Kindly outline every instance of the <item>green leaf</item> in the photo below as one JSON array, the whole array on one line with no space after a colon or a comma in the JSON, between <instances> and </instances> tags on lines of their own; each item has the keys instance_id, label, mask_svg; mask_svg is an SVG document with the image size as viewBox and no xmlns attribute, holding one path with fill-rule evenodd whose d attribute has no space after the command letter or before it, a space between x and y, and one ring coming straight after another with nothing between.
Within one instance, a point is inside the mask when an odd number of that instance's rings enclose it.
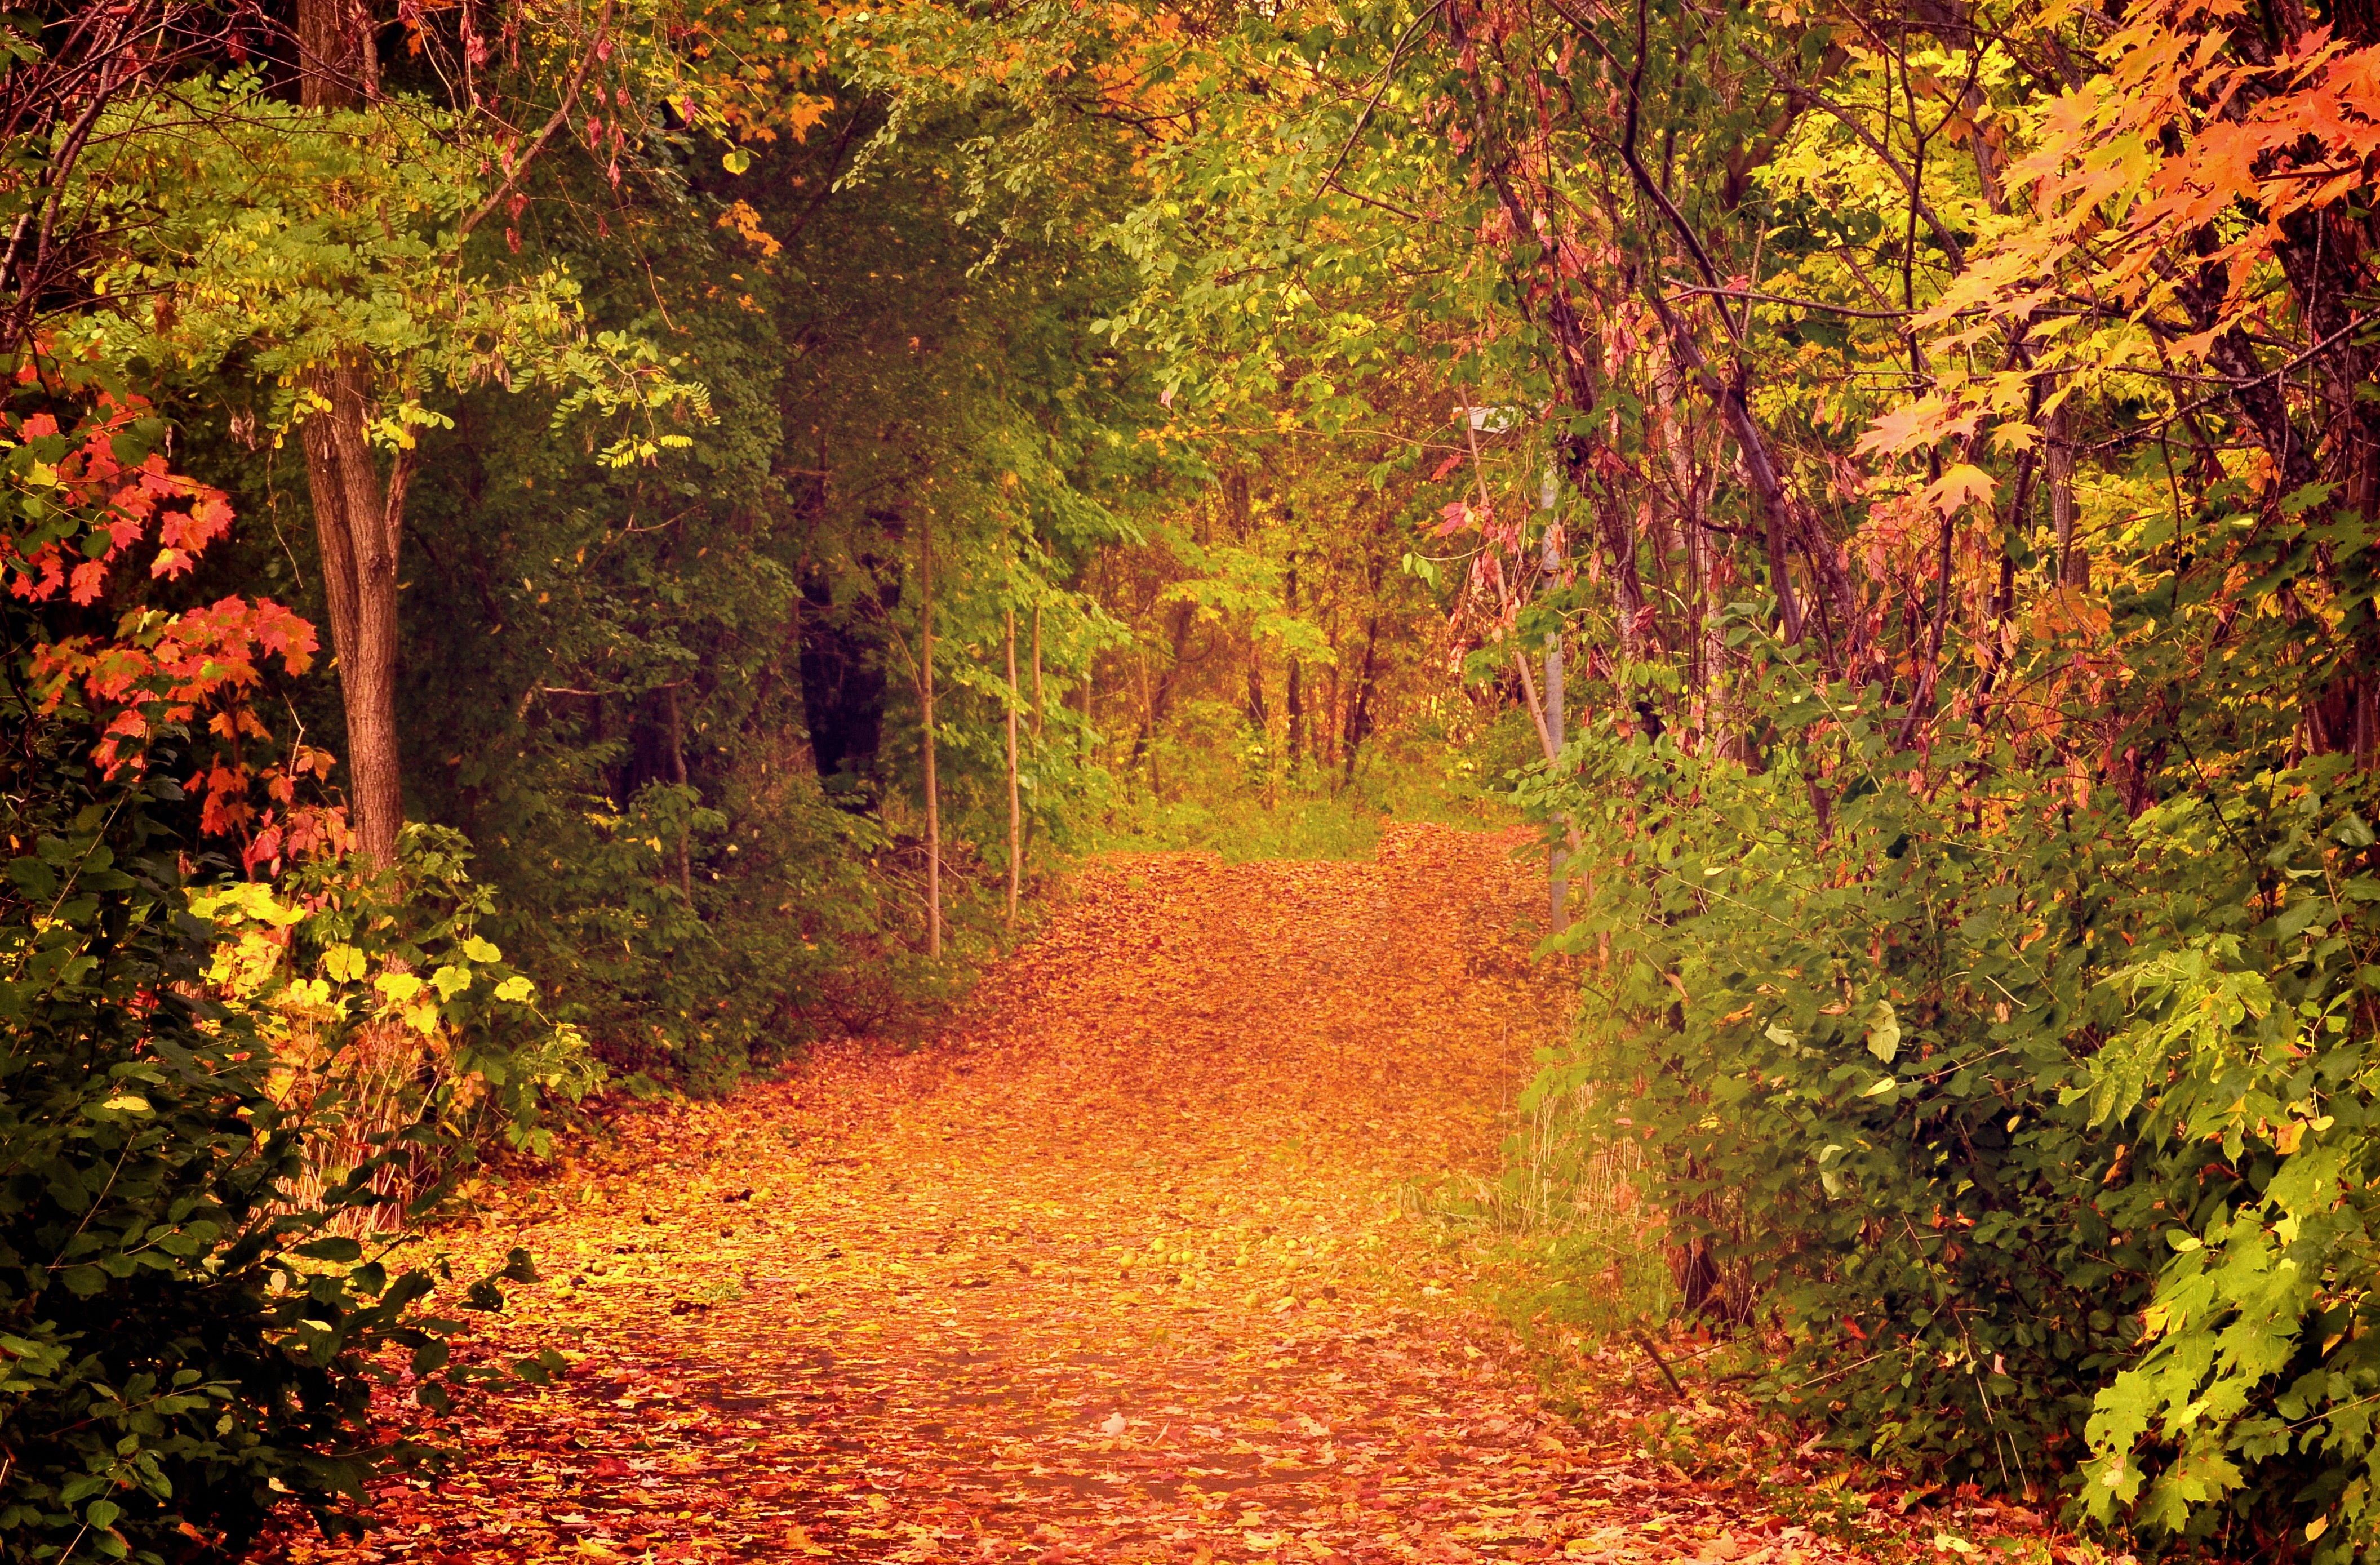
<instances>
[{"instance_id":1,"label":"green leaf","mask_svg":"<svg viewBox=\"0 0 2380 1565\"><path fill-rule=\"evenodd\" d=\"M1901 1036L1893 1007L1887 1001L1878 1000L1871 1011L1866 1043L1868 1051L1881 1062L1889 1064L1894 1061L1899 1050Z\"/></svg>"},{"instance_id":2,"label":"green leaf","mask_svg":"<svg viewBox=\"0 0 2380 1565\"><path fill-rule=\"evenodd\" d=\"M339 1263L355 1262L362 1257L361 1243L352 1237L334 1234L298 1246L295 1253L304 1257Z\"/></svg>"}]
</instances>

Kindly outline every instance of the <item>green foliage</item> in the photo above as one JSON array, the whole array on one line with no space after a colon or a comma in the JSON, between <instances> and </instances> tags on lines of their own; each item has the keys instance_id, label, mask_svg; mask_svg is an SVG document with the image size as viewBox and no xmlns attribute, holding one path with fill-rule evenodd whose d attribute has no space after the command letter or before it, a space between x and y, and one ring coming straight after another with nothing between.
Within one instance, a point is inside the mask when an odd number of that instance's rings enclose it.
<instances>
[{"instance_id":1,"label":"green foliage","mask_svg":"<svg viewBox=\"0 0 2380 1565\"><path fill-rule=\"evenodd\" d=\"M10 1454L0 1487L0 1534L12 1559L64 1560L183 1559L210 1547L236 1553L277 1504L297 1503L330 1529L343 1526L367 1476L427 1454L377 1436L369 1413L374 1386L396 1387L408 1368L425 1402L441 1404L449 1325L419 1311L432 1277L392 1264L389 1247L329 1231L341 1216L379 1203L371 1186L382 1159L404 1159L419 1143L405 1134L335 1180L302 1210L287 1202L311 1144L340 1112L334 1097L294 1113L271 1091L273 1054L248 1014L206 999L215 930L189 914L176 844L153 817L174 790L105 783L55 723L16 723L10 732L10 840L18 850L0 895L0 1441Z\"/></svg>"},{"instance_id":2,"label":"green foliage","mask_svg":"<svg viewBox=\"0 0 2380 1565\"><path fill-rule=\"evenodd\" d=\"M65 340L78 350L157 376L234 365L256 385L239 403L264 428L285 435L324 404L307 376L355 358L375 365L381 403L369 431L376 444L410 451L422 430L449 420L422 399L434 390L489 382L558 390L550 413L557 426L591 408L613 423L633 413L637 428L610 435L602 459L618 467L688 444L674 419L708 416L705 390L675 380L650 345L623 333L585 331L575 280L552 261L509 278L468 252L466 222L486 196L484 175L499 150L467 135L456 116L416 100L325 115L283 103L251 73L182 83L172 96L140 97L99 127L106 149L80 168L93 209L134 228L140 239L91 278L98 296L136 301L128 309L85 310L65 325Z\"/></svg>"},{"instance_id":3,"label":"green foliage","mask_svg":"<svg viewBox=\"0 0 2380 1565\"><path fill-rule=\"evenodd\" d=\"M1352 775L1306 764L1284 768L1266 734L1254 731L1242 712L1219 701L1190 702L1150 746L1144 764L1148 785L1118 792L1102 808L1099 845L1132 851L1208 850L1232 862L1263 859L1346 859L1369 857L1377 849L1384 820L1436 820L1475 826L1505 824L1514 818L1508 803L1483 778L1503 770L1480 767L1470 749L1446 745L1443 736L1393 738L1365 751Z\"/></svg>"},{"instance_id":4,"label":"green foliage","mask_svg":"<svg viewBox=\"0 0 2380 1565\"><path fill-rule=\"evenodd\" d=\"M1894 713L1778 668L1760 693L1778 720L1756 770L1599 727L1574 747L1582 782L1536 795L1572 811L1610 865L1566 945L1603 953L1581 1053L1548 1064L1529 1102L1589 1086L1651 1139L1651 1195L1671 1217L1689 1306L1781 1328L1791 1351L1759 1389L1790 1413L1827 1417L1863 1452L2027 1493L2073 1484L2091 1515L2267 1547L2339 1528L2319 1552L2343 1560L2366 1535L2376 1365L2363 1341L2379 1250L2366 1208L2374 1077L2360 1020L2374 947L2369 779L2333 758L2253 775L2215 799L2184 792L2133 817L2112 789L2046 797L2008 743L1950 730L1928 756L1893 747Z\"/></svg>"},{"instance_id":5,"label":"green foliage","mask_svg":"<svg viewBox=\"0 0 2380 1565\"><path fill-rule=\"evenodd\" d=\"M1601 884L1570 942L1609 941L1591 1030L1601 1049L1541 1079L1538 1095L1594 1077L1658 1149L1652 1197L1672 1215L1674 1243L1707 1247L1716 1292L1686 1302L1736 1317L1774 1310L1794 1351L1768 1389L1786 1408L1829 1413L1870 1455L1941 1462L1957 1478L2012 1488L2054 1487L2102 1373L2130 1343L2123 1318L2146 1300L2151 1236L2100 1208L2113 1154L2057 1098L2080 1069L2069 1037L2116 1010L2095 978L2117 916L2106 818L2091 810L2016 823L1985 843L1959 815L2024 805L2023 780L1941 811L1919 797L1915 760L1891 753L1876 718L1837 692L1840 759L1858 779L1822 826L1803 779L1816 762L1781 736L1757 772L1599 733L1581 746L1605 800L1652 797L1579 812L1598 848L1631 840L1639 873ZM2183 1176L2138 1164L2128 1193ZM1812 723L1828 698L1815 691L1799 710Z\"/></svg>"},{"instance_id":6,"label":"green foliage","mask_svg":"<svg viewBox=\"0 0 2380 1565\"><path fill-rule=\"evenodd\" d=\"M552 1101L575 1102L602 1084L603 1073L577 1027L545 1016L537 1002L538 987L482 931L499 925L494 891L472 877L468 843L452 829L409 822L400 835L398 863L386 874L364 877L349 862L315 860L294 870L273 891L252 881L194 897L191 905L227 936L258 914L264 927L290 926L285 948L251 929L237 950L219 952L210 974L249 999L279 1008L281 1033L327 1035L334 1056L344 1036L367 1022L407 1030L441 1042L435 1074L402 1093L404 1111L454 1134L457 1152L491 1132L540 1156L552 1142L542 1111ZM242 958L261 947L286 964L244 973Z\"/></svg>"}]
</instances>

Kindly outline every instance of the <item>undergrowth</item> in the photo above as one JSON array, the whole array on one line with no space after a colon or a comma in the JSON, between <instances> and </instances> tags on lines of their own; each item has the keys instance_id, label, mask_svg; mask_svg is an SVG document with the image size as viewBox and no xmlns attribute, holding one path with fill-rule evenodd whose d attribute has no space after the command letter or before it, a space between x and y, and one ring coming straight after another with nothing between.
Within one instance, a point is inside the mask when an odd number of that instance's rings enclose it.
<instances>
[{"instance_id":1,"label":"undergrowth","mask_svg":"<svg viewBox=\"0 0 2380 1565\"><path fill-rule=\"evenodd\" d=\"M1193 703L1117 773L1120 782L1087 844L1097 849L1134 851L1210 850L1232 863L1269 859L1353 860L1373 857L1388 819L1488 828L1516 824L1521 818L1508 802L1509 774L1521 764L1522 722L1514 712L1470 732L1451 723L1424 724L1410 734L1380 736L1358 751L1353 765L1283 755L1275 742L1222 702Z\"/></svg>"}]
</instances>

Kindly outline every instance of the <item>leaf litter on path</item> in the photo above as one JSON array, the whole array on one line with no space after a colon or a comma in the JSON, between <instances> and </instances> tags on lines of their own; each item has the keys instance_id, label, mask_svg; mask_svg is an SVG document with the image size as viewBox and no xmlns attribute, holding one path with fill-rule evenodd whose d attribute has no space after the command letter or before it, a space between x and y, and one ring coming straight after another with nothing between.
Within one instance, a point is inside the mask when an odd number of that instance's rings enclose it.
<instances>
[{"instance_id":1,"label":"leaf litter on path","mask_svg":"<svg viewBox=\"0 0 2380 1565\"><path fill-rule=\"evenodd\" d=\"M1209 855L1144 855L1091 868L1043 934L989 975L964 1018L929 1049L821 1047L788 1074L716 1104L641 1105L440 1243L472 1265L526 1247L540 1272L460 1354L505 1361L549 1348L571 1364L552 1384L477 1394L435 1433L466 1457L442 1482L385 1485L366 1541L278 1538L275 1556L322 1565L568 1560L1459 1561L1520 1559L1824 1561L1842 1547L1767 1511L1754 1486L1702 1486L1640 1449L1624 1390L1573 1422L1546 1411L1530 1363L1401 1193L1415 1176L1494 1168L1499 1121L1565 1011L1557 984L1531 971L1524 935L1543 882L1517 855L1527 837L1392 826L1375 863L1222 863Z\"/></svg>"}]
</instances>

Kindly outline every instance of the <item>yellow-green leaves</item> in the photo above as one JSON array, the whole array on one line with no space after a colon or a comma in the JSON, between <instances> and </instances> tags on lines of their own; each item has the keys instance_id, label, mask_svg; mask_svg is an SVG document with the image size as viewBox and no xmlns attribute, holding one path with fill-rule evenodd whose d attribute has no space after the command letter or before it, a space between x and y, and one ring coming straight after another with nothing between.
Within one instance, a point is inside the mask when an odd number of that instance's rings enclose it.
<instances>
[{"instance_id":1,"label":"yellow-green leaves","mask_svg":"<svg viewBox=\"0 0 2380 1565\"><path fill-rule=\"evenodd\" d=\"M1871 1010L1866 1042L1867 1051L1888 1065L1892 1062L1898 1054L1901 1035L1894 1009L1888 1001L1878 1000Z\"/></svg>"}]
</instances>

